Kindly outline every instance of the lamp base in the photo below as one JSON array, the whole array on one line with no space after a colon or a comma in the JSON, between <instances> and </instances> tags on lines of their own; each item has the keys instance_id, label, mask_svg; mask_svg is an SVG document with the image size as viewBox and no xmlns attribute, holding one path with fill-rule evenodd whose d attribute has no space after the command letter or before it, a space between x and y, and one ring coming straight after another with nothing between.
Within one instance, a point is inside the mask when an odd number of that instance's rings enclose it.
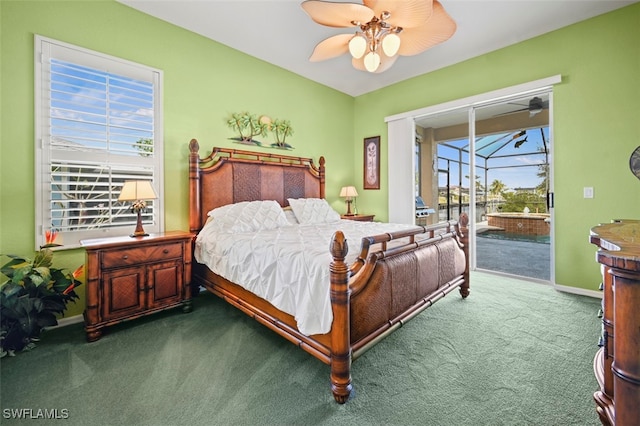
<instances>
[{"instance_id":1,"label":"lamp base","mask_svg":"<svg viewBox=\"0 0 640 426\"><path fill-rule=\"evenodd\" d=\"M346 201L347 207L347 211L345 215L346 216L350 216L354 215L351 210L351 205L352 201L351 199L347 199Z\"/></svg>"},{"instance_id":2,"label":"lamp base","mask_svg":"<svg viewBox=\"0 0 640 426\"><path fill-rule=\"evenodd\" d=\"M131 234L130 235L131 238L141 237L145 236L149 236L149 234L144 232L140 233L137 233L135 232Z\"/></svg>"},{"instance_id":3,"label":"lamp base","mask_svg":"<svg viewBox=\"0 0 640 426\"><path fill-rule=\"evenodd\" d=\"M135 233L130 234L130 237L134 238L139 237L148 236L149 234L145 232L143 228L141 214L141 210L137 210L137 219L136 228L134 232Z\"/></svg>"}]
</instances>

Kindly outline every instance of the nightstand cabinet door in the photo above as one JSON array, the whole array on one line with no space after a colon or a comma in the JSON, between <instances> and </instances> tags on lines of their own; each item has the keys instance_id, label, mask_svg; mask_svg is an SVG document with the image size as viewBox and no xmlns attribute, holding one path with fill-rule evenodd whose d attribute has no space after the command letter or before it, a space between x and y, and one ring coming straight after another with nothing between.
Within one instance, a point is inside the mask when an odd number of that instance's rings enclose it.
<instances>
[{"instance_id":1,"label":"nightstand cabinet door","mask_svg":"<svg viewBox=\"0 0 640 426\"><path fill-rule=\"evenodd\" d=\"M137 238L124 237L108 238L82 241L82 245L86 248L86 294L85 329L88 341L94 341L100 338L104 327L182 305L184 313L191 311L191 290L190 281L193 235L183 232L168 232Z\"/></svg>"},{"instance_id":2,"label":"nightstand cabinet door","mask_svg":"<svg viewBox=\"0 0 640 426\"><path fill-rule=\"evenodd\" d=\"M130 316L145 309L145 270L137 267L128 267L104 272L102 278L102 290L103 294L102 307L102 320L107 321L116 320L120 318L125 318Z\"/></svg>"},{"instance_id":3,"label":"nightstand cabinet door","mask_svg":"<svg viewBox=\"0 0 640 426\"><path fill-rule=\"evenodd\" d=\"M156 308L164 305L178 303L182 299L183 279L183 269L180 261L166 262L150 265L147 271L147 287L149 308Z\"/></svg>"}]
</instances>

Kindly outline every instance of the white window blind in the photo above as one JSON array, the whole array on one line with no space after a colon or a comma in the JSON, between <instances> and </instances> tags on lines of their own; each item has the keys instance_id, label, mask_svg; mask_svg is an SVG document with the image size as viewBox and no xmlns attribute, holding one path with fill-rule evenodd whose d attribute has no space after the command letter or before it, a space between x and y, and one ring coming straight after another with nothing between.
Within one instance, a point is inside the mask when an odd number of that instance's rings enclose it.
<instances>
[{"instance_id":1,"label":"white window blind","mask_svg":"<svg viewBox=\"0 0 640 426\"><path fill-rule=\"evenodd\" d=\"M128 180L150 180L158 193L162 195L162 152L160 92L162 73L158 70L52 40L36 36L36 53L36 245L43 245L46 230L54 229L59 232L59 242L66 247L76 247L81 239L106 236L128 235L135 226L136 218L129 205L117 200L124 182ZM147 201L147 207L143 213L143 222L147 231L157 232L162 230L162 201L158 200Z\"/></svg>"}]
</instances>

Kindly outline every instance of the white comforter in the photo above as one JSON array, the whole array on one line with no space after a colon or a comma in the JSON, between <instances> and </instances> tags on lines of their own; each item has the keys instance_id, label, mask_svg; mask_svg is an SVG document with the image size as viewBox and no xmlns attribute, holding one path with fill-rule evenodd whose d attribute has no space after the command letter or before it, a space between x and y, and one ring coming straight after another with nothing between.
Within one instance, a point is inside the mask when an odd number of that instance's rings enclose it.
<instances>
[{"instance_id":1,"label":"white comforter","mask_svg":"<svg viewBox=\"0 0 640 426\"><path fill-rule=\"evenodd\" d=\"M299 331L306 335L323 334L330 331L332 320L330 297L329 265L332 259L329 250L331 238L336 230L344 231L349 247L347 263L353 262L359 253L362 237L375 235L413 227L408 225L342 220L330 223L284 226L273 229L250 232L222 232L214 227L205 225L197 238L194 256L199 263L205 264L215 273L239 285L268 301L279 309L291 315L296 319Z\"/></svg>"}]
</instances>

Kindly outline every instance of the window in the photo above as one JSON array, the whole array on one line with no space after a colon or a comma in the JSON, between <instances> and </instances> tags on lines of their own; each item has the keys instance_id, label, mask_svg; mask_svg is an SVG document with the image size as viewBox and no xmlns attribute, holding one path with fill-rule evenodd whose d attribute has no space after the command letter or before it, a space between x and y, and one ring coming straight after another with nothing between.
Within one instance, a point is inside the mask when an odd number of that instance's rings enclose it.
<instances>
[{"instance_id":1,"label":"window","mask_svg":"<svg viewBox=\"0 0 640 426\"><path fill-rule=\"evenodd\" d=\"M56 229L59 233L58 242L67 247L78 246L80 239L130 234L135 226L137 215L130 210L130 204L118 201L118 196L124 182L128 180L150 180L157 194L162 194L163 182L162 112L161 103L162 71L46 38L36 36L35 58L36 148L36 246L43 245L46 230ZM158 232L163 229L162 199L149 200L142 216L146 231Z\"/></svg>"}]
</instances>

